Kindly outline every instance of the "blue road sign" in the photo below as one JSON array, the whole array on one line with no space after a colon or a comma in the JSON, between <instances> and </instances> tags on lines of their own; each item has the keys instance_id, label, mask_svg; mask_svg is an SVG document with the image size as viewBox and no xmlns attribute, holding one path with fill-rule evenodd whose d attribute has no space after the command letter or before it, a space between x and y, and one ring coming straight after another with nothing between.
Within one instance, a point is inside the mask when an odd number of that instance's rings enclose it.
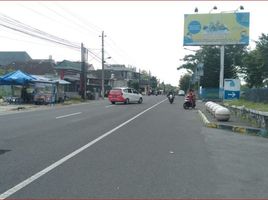
<instances>
[{"instance_id":1,"label":"blue road sign","mask_svg":"<svg viewBox=\"0 0 268 200\"><path fill-rule=\"evenodd\" d=\"M240 91L231 91L225 90L224 93L224 99L230 99L228 100L235 99L239 99L240 97Z\"/></svg>"},{"instance_id":2,"label":"blue road sign","mask_svg":"<svg viewBox=\"0 0 268 200\"><path fill-rule=\"evenodd\" d=\"M240 97L240 80L238 79L225 79L224 82L224 99L229 100L235 99L239 99Z\"/></svg>"}]
</instances>

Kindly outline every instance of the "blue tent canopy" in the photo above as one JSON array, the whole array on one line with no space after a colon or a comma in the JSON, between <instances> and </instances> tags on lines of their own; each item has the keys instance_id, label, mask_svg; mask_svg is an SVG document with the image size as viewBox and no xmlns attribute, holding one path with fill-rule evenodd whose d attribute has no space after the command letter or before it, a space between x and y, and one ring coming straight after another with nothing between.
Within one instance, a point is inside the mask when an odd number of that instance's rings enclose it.
<instances>
[{"instance_id":1,"label":"blue tent canopy","mask_svg":"<svg viewBox=\"0 0 268 200\"><path fill-rule=\"evenodd\" d=\"M26 73L19 70L16 71L12 72L5 75L0 78L0 85L24 85L29 83L37 79Z\"/></svg>"}]
</instances>

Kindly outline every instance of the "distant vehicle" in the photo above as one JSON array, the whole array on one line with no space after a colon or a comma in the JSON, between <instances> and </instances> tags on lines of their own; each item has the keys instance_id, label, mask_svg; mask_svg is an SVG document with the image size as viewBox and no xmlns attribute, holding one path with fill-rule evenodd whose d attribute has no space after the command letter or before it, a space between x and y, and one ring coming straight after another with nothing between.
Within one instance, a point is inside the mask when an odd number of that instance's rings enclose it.
<instances>
[{"instance_id":1,"label":"distant vehicle","mask_svg":"<svg viewBox=\"0 0 268 200\"><path fill-rule=\"evenodd\" d=\"M178 95L181 96L185 96L185 92L183 90L179 90Z\"/></svg>"},{"instance_id":2,"label":"distant vehicle","mask_svg":"<svg viewBox=\"0 0 268 200\"><path fill-rule=\"evenodd\" d=\"M174 101L175 97L173 94L169 94L168 97L170 103L171 105Z\"/></svg>"},{"instance_id":3,"label":"distant vehicle","mask_svg":"<svg viewBox=\"0 0 268 200\"><path fill-rule=\"evenodd\" d=\"M113 88L109 93L108 98L111 103L114 104L117 102L122 102L126 104L134 102L141 104L143 100L142 96L139 92L132 88L126 87L121 87L117 88Z\"/></svg>"}]
</instances>

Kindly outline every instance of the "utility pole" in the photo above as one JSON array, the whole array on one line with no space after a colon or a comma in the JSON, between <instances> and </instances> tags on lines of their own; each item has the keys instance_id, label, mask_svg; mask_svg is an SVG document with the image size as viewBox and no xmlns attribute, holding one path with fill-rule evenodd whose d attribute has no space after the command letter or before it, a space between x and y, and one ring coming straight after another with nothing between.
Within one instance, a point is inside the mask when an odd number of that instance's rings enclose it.
<instances>
[{"instance_id":1,"label":"utility pole","mask_svg":"<svg viewBox=\"0 0 268 200\"><path fill-rule=\"evenodd\" d=\"M86 74L85 59L85 55L86 53L83 43L81 43L81 66L80 81L80 87L81 97L84 101L86 97Z\"/></svg>"},{"instance_id":2,"label":"utility pole","mask_svg":"<svg viewBox=\"0 0 268 200\"><path fill-rule=\"evenodd\" d=\"M104 31L102 31L102 36L101 34L102 40L102 73L101 88L101 95L104 100L104 63L105 65L104 56L104 37L107 37L104 35Z\"/></svg>"}]
</instances>

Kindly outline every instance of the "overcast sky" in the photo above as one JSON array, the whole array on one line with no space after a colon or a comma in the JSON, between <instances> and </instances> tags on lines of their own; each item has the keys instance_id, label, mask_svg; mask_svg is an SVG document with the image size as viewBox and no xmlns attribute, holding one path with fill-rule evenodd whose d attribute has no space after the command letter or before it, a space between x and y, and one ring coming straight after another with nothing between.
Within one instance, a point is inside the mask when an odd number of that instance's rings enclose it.
<instances>
[{"instance_id":1,"label":"overcast sky","mask_svg":"<svg viewBox=\"0 0 268 200\"><path fill-rule=\"evenodd\" d=\"M253 40L257 40L261 33L268 33L268 27L266 24L268 2L264 1L155 1L57 1L14 1L10 2L6 1L0 1L0 12L1 16L0 24L3 23L3 14L33 27L71 42L78 46L83 42L85 46L90 49L89 60L93 64L96 69L101 68L100 57L101 59L101 39L99 36L103 30L107 36L105 39L105 57L113 57L106 62L110 64L123 64L135 66L138 69L150 71L152 75L156 76L162 81L177 86L182 72L178 72L177 68L181 63L180 59L191 52L183 48L183 36L184 14L194 14L195 7L198 7L200 13L208 13L216 5L218 9L211 12L216 13L223 11L235 11L240 5L244 6L244 12L250 12L250 46L254 49ZM79 61L81 56L79 50L62 46L25 35L1 26L0 27L0 51L27 51L30 56L34 59L48 58L50 54L56 61L67 60ZM197 49L192 46L187 49Z\"/></svg>"}]
</instances>

